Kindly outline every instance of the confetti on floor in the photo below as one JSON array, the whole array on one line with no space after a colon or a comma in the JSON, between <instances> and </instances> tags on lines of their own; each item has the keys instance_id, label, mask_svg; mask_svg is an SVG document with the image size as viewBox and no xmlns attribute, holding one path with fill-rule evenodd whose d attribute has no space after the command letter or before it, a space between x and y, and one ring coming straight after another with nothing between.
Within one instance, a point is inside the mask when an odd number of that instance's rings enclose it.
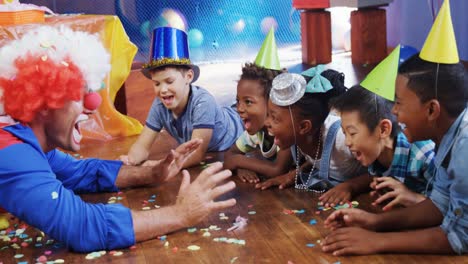
<instances>
[{"instance_id":1,"label":"confetti on floor","mask_svg":"<svg viewBox=\"0 0 468 264\"><path fill-rule=\"evenodd\" d=\"M220 228L216 225L210 225L209 228L209 230L214 230L217 231L222 229Z\"/></svg>"},{"instance_id":2,"label":"confetti on floor","mask_svg":"<svg viewBox=\"0 0 468 264\"><path fill-rule=\"evenodd\" d=\"M255 215L256 213L256 211L249 211L248 214L251 215Z\"/></svg>"},{"instance_id":3,"label":"confetti on floor","mask_svg":"<svg viewBox=\"0 0 468 264\"><path fill-rule=\"evenodd\" d=\"M322 211L326 211L332 209L332 208L336 210L348 208L354 208L358 207L359 203L357 201L353 201L351 202L347 202L341 205L337 205L333 207L324 207L322 203L320 202L317 203L317 209L320 210L316 212Z\"/></svg>"},{"instance_id":4,"label":"confetti on floor","mask_svg":"<svg viewBox=\"0 0 468 264\"><path fill-rule=\"evenodd\" d=\"M309 222L310 225L316 225L317 224L317 220L315 219L311 219Z\"/></svg>"},{"instance_id":5,"label":"confetti on floor","mask_svg":"<svg viewBox=\"0 0 468 264\"><path fill-rule=\"evenodd\" d=\"M200 247L196 245L191 245L186 248L192 251L196 251L200 250Z\"/></svg>"},{"instance_id":6,"label":"confetti on floor","mask_svg":"<svg viewBox=\"0 0 468 264\"><path fill-rule=\"evenodd\" d=\"M246 245L246 241L245 240L241 240L234 238L218 237L219 238L214 238L213 241L218 242L222 242L230 244L245 245Z\"/></svg>"},{"instance_id":7,"label":"confetti on floor","mask_svg":"<svg viewBox=\"0 0 468 264\"><path fill-rule=\"evenodd\" d=\"M310 248L315 247L315 244L311 243L309 243L305 245Z\"/></svg>"},{"instance_id":8,"label":"confetti on floor","mask_svg":"<svg viewBox=\"0 0 468 264\"><path fill-rule=\"evenodd\" d=\"M189 233L193 233L197 231L197 228L193 227L194 228L188 228L187 231Z\"/></svg>"},{"instance_id":9,"label":"confetti on floor","mask_svg":"<svg viewBox=\"0 0 468 264\"><path fill-rule=\"evenodd\" d=\"M244 227L247 223L248 219L237 215L236 220L231 227L226 230L228 231L232 231L236 229Z\"/></svg>"},{"instance_id":10,"label":"confetti on floor","mask_svg":"<svg viewBox=\"0 0 468 264\"><path fill-rule=\"evenodd\" d=\"M236 262L238 258L239 257L233 257L230 261L231 264Z\"/></svg>"},{"instance_id":11,"label":"confetti on floor","mask_svg":"<svg viewBox=\"0 0 468 264\"><path fill-rule=\"evenodd\" d=\"M220 220L227 220L230 218L226 216L225 213L221 213L219 214Z\"/></svg>"},{"instance_id":12,"label":"confetti on floor","mask_svg":"<svg viewBox=\"0 0 468 264\"><path fill-rule=\"evenodd\" d=\"M47 262L47 257L43 255L42 255L36 259L36 261L41 263L46 262Z\"/></svg>"},{"instance_id":13,"label":"confetti on floor","mask_svg":"<svg viewBox=\"0 0 468 264\"><path fill-rule=\"evenodd\" d=\"M93 260L94 259L99 258L106 254L106 251L100 251L96 252L92 252L86 255L85 259L89 260Z\"/></svg>"},{"instance_id":14,"label":"confetti on floor","mask_svg":"<svg viewBox=\"0 0 468 264\"><path fill-rule=\"evenodd\" d=\"M14 258L18 259L24 257L24 254L18 254L14 255Z\"/></svg>"},{"instance_id":15,"label":"confetti on floor","mask_svg":"<svg viewBox=\"0 0 468 264\"><path fill-rule=\"evenodd\" d=\"M121 251L113 251L109 252L109 254L116 257L119 256L123 255L123 252Z\"/></svg>"},{"instance_id":16,"label":"confetti on floor","mask_svg":"<svg viewBox=\"0 0 468 264\"><path fill-rule=\"evenodd\" d=\"M291 215L294 214L304 214L305 212L305 210L304 209L296 210L284 209L283 212L283 214Z\"/></svg>"}]
</instances>

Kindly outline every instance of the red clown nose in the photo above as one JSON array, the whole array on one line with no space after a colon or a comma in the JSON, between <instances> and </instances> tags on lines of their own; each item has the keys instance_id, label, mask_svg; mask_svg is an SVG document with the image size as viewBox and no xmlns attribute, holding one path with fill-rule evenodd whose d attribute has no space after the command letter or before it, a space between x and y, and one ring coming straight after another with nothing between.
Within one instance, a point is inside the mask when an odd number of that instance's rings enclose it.
<instances>
[{"instance_id":1,"label":"red clown nose","mask_svg":"<svg viewBox=\"0 0 468 264\"><path fill-rule=\"evenodd\" d=\"M93 111L97 109L100 105L102 101L102 99L100 95L98 93L94 92L89 92L91 93L87 93L84 98L84 107L88 110Z\"/></svg>"}]
</instances>

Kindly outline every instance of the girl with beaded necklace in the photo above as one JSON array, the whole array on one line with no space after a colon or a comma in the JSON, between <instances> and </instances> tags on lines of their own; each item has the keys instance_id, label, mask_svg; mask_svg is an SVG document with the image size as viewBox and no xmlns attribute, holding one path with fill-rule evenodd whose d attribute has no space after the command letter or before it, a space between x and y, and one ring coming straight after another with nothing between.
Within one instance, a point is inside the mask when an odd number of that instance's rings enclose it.
<instances>
[{"instance_id":1,"label":"girl with beaded necklace","mask_svg":"<svg viewBox=\"0 0 468 264\"><path fill-rule=\"evenodd\" d=\"M268 108L268 116L266 123L269 133L274 136L274 143L281 149L291 148L291 152L296 165L296 169L262 183L257 184L257 188L265 189L277 185L281 189L293 184L298 189L313 191L317 193L322 193L330 189L331 195L323 195L319 198L324 204L340 196L336 203L344 202L351 198L341 194L339 188L333 187L346 180L367 172L355 159L345 144L345 138L342 132L340 118L334 114L330 114L329 103L330 99L344 93L347 89L344 85L344 75L334 70L324 70L323 65L319 65L302 73L303 74L284 73L277 76L273 81ZM308 78L308 84L302 75Z\"/></svg>"}]
</instances>

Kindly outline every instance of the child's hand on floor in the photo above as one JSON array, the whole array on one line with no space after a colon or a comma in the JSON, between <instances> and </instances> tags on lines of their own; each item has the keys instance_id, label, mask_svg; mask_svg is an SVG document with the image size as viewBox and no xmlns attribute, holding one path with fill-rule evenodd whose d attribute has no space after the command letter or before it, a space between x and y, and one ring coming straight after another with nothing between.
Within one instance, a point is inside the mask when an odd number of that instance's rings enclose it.
<instances>
[{"instance_id":1,"label":"child's hand on floor","mask_svg":"<svg viewBox=\"0 0 468 264\"><path fill-rule=\"evenodd\" d=\"M373 205L380 204L384 202L389 201L382 209L385 211L391 209L397 205L409 206L423 201L426 197L420 194L413 192L406 187L403 183L392 177L375 177L371 185L374 190L371 195L379 197L374 201ZM386 189L386 191L384 192L381 191Z\"/></svg>"},{"instance_id":2,"label":"child's hand on floor","mask_svg":"<svg viewBox=\"0 0 468 264\"><path fill-rule=\"evenodd\" d=\"M325 238L321 244L323 252L331 252L334 256L349 255L361 255L374 254L380 252L381 248L383 245L382 241L384 241L381 233L373 232L362 228L356 227L347 227L336 230L332 232Z\"/></svg>"},{"instance_id":3,"label":"child's hand on floor","mask_svg":"<svg viewBox=\"0 0 468 264\"><path fill-rule=\"evenodd\" d=\"M340 228L347 227L355 226L371 230L375 230L377 219L377 215L372 213L367 212L363 210L354 208L349 208L347 209L341 209L334 212L329 216L327 218L324 223L325 228L333 230Z\"/></svg>"},{"instance_id":4,"label":"child's hand on floor","mask_svg":"<svg viewBox=\"0 0 468 264\"><path fill-rule=\"evenodd\" d=\"M238 169L237 172L238 177L244 182L253 183L258 183L260 180L256 173L252 171L244 169Z\"/></svg>"},{"instance_id":5,"label":"child's hand on floor","mask_svg":"<svg viewBox=\"0 0 468 264\"><path fill-rule=\"evenodd\" d=\"M342 204L349 201L352 197L352 192L351 185L348 183L344 182L336 186L320 196L319 199L321 203L324 207L332 207L339 204Z\"/></svg>"},{"instance_id":6,"label":"child's hand on floor","mask_svg":"<svg viewBox=\"0 0 468 264\"><path fill-rule=\"evenodd\" d=\"M295 171L291 171L287 173L270 179L264 182L256 184L254 188L264 190L274 186L278 186L279 189L283 189L293 184L294 183Z\"/></svg>"}]
</instances>

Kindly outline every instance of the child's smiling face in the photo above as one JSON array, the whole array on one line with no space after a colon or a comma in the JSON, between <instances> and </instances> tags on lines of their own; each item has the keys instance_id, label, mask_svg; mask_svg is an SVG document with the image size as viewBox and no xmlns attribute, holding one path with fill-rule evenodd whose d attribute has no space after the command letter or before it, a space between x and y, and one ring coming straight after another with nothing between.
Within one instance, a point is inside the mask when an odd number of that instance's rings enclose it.
<instances>
[{"instance_id":1,"label":"child's smiling face","mask_svg":"<svg viewBox=\"0 0 468 264\"><path fill-rule=\"evenodd\" d=\"M431 125L428 119L426 118L429 111L427 103L422 103L419 97L412 90L408 88L408 78L399 74L396 81L396 90L395 103L392 112L397 116L398 122L402 125L402 130L410 142L431 139L430 133L431 129Z\"/></svg>"},{"instance_id":2,"label":"child's smiling face","mask_svg":"<svg viewBox=\"0 0 468 264\"><path fill-rule=\"evenodd\" d=\"M368 166L378 159L383 150L381 141L380 130L379 126L375 128L373 132L369 130L368 126L361 120L358 111L343 111L341 113L342 129L345 135L345 143L357 160L364 166ZM391 120L387 122L391 124Z\"/></svg>"},{"instance_id":3,"label":"child's smiling face","mask_svg":"<svg viewBox=\"0 0 468 264\"><path fill-rule=\"evenodd\" d=\"M236 100L237 104L237 110L244 124L245 130L251 135L253 135L260 131L264 128L267 114L267 101L264 94L264 88L258 80L250 80L242 79L238 82L237 89L237 95Z\"/></svg>"},{"instance_id":4,"label":"child's smiling face","mask_svg":"<svg viewBox=\"0 0 468 264\"><path fill-rule=\"evenodd\" d=\"M270 99L268 102L268 116L265 123L266 126L270 135L274 136L274 143L281 149L286 149L290 147L295 144L295 140L294 131L299 129L296 125L296 129L293 129L293 124L290 112L288 107L283 107L273 104Z\"/></svg>"},{"instance_id":5,"label":"child's smiling face","mask_svg":"<svg viewBox=\"0 0 468 264\"><path fill-rule=\"evenodd\" d=\"M186 104L188 100L188 95L189 91L188 88L193 78L193 71L191 70L184 71L174 68L170 67L166 67L165 69L153 72L151 74L155 92L157 97L159 98L166 108L172 111L177 115L181 113L185 108Z\"/></svg>"}]
</instances>

